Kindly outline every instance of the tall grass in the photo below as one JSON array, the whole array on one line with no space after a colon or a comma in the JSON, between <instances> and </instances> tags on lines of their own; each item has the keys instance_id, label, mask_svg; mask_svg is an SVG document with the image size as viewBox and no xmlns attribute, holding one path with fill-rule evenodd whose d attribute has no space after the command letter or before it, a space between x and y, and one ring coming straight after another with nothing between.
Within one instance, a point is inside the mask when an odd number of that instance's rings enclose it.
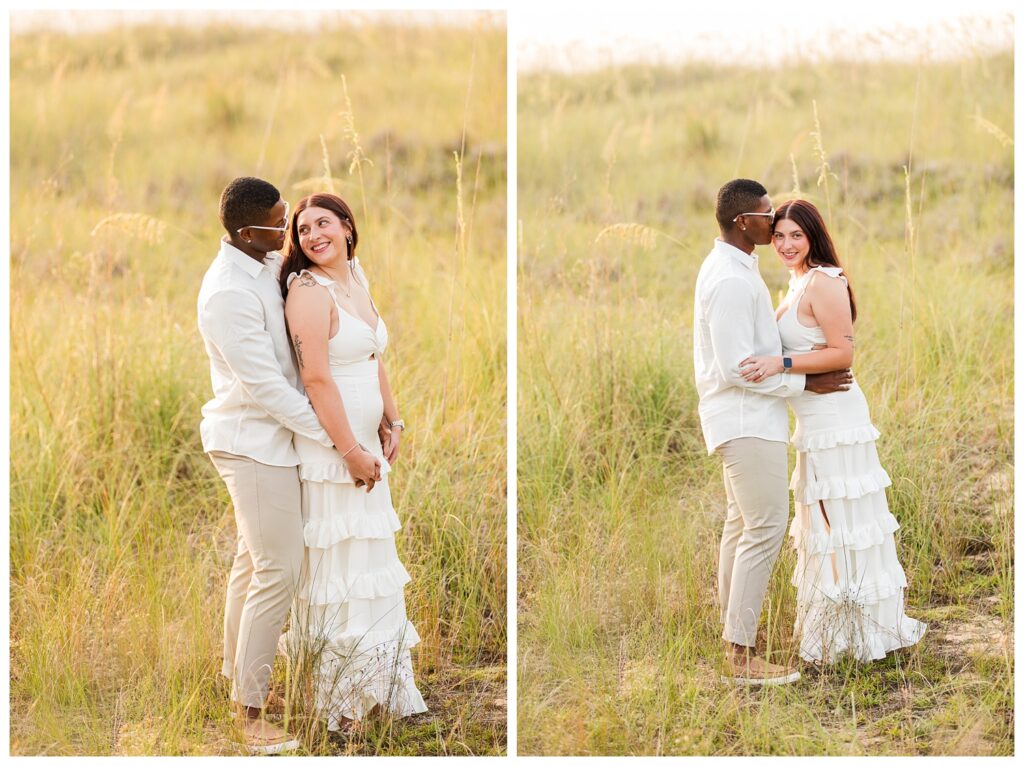
<instances>
[{"instance_id":1,"label":"tall grass","mask_svg":"<svg viewBox=\"0 0 1024 766\"><path fill-rule=\"evenodd\" d=\"M1009 754L1013 752L1012 392L1013 150L1004 139L1012 134L1013 60L1008 52L982 52L948 63L821 62L774 69L692 64L676 68L626 66L578 74L533 73L519 79L519 194L519 750L539 754ZM901 525L897 551L910 579L908 613L930 624L923 644L875 663L806 671L800 684L761 691L730 690L717 682L722 650L716 595L717 548L725 511L720 459L705 455L692 370L692 295L697 271L717 232L713 214L716 189L736 175L763 180L776 202L798 193L830 215L832 234L858 294L856 372L881 432L880 457L894 481L888 500ZM788 583L796 561L787 539L766 600L760 647L793 660L794 588ZM789 279L770 248L761 248L760 270L777 300Z\"/></svg>"},{"instance_id":2,"label":"tall grass","mask_svg":"<svg viewBox=\"0 0 1024 766\"><path fill-rule=\"evenodd\" d=\"M417 680L432 712L403 722L381 719L341 736L327 737L316 721L303 730L304 753L319 754L501 753L505 747L504 341L505 31L497 15L468 28L332 24L314 33L147 26L70 37L40 32L12 37L11 428L11 743L16 754L222 754L242 752L218 675L224 588L236 534L227 492L202 450L198 434L199 408L210 397L209 368L195 324L195 293L222 235L216 215L220 190L236 175L257 174L272 180L290 200L331 184L361 212L362 259L389 327L388 371L409 430L390 486L404 528L399 534L400 555L413 578L405 593L410 617L424 640L414 652ZM280 694L290 689L281 660L273 684ZM451 236L457 215L470 234L457 244ZM474 175L459 180L453 154Z\"/></svg>"}]
</instances>

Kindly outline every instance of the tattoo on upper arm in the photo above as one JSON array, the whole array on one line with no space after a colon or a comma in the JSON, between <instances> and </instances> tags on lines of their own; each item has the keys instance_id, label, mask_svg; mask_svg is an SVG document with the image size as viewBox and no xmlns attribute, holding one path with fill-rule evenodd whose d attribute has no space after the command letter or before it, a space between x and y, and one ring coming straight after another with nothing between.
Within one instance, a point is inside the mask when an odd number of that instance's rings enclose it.
<instances>
[{"instance_id":1,"label":"tattoo on upper arm","mask_svg":"<svg viewBox=\"0 0 1024 766\"><path fill-rule=\"evenodd\" d=\"M301 273L299 276L299 281L301 285L310 286L314 286L317 284L315 280L310 273Z\"/></svg>"},{"instance_id":2,"label":"tattoo on upper arm","mask_svg":"<svg viewBox=\"0 0 1024 766\"><path fill-rule=\"evenodd\" d=\"M299 368L302 369L304 368L302 355L302 351L301 347L302 343L298 335L293 335L293 343Z\"/></svg>"},{"instance_id":3,"label":"tattoo on upper arm","mask_svg":"<svg viewBox=\"0 0 1024 766\"><path fill-rule=\"evenodd\" d=\"M850 342L851 347L855 347L855 343L854 336L851 335L847 335L843 337Z\"/></svg>"}]
</instances>

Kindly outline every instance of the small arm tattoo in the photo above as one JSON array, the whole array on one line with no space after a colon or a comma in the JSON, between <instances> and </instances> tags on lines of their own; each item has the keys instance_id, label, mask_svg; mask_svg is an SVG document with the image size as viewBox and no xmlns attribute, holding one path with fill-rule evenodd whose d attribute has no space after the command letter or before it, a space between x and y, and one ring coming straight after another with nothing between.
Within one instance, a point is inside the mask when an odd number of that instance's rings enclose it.
<instances>
[{"instance_id":1,"label":"small arm tattoo","mask_svg":"<svg viewBox=\"0 0 1024 766\"><path fill-rule=\"evenodd\" d=\"M843 337L850 342L851 347L855 347L855 343L854 336L851 335L847 335Z\"/></svg>"},{"instance_id":2,"label":"small arm tattoo","mask_svg":"<svg viewBox=\"0 0 1024 766\"><path fill-rule=\"evenodd\" d=\"M304 368L301 347L302 343L298 335L293 335L293 343L299 368L302 369Z\"/></svg>"},{"instance_id":3,"label":"small arm tattoo","mask_svg":"<svg viewBox=\"0 0 1024 766\"><path fill-rule=\"evenodd\" d=\"M308 286L314 286L317 284L315 280L310 273L302 273L299 277L299 281L301 285Z\"/></svg>"}]
</instances>

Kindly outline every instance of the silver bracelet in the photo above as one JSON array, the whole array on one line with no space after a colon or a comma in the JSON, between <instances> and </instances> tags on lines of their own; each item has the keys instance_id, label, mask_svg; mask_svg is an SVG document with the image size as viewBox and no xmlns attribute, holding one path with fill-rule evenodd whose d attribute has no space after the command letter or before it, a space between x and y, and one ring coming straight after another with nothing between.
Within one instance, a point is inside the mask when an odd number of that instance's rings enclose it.
<instances>
[{"instance_id":1,"label":"silver bracelet","mask_svg":"<svg viewBox=\"0 0 1024 766\"><path fill-rule=\"evenodd\" d=\"M361 445L357 442L344 453L341 456L342 460L343 459L350 453L355 449Z\"/></svg>"}]
</instances>

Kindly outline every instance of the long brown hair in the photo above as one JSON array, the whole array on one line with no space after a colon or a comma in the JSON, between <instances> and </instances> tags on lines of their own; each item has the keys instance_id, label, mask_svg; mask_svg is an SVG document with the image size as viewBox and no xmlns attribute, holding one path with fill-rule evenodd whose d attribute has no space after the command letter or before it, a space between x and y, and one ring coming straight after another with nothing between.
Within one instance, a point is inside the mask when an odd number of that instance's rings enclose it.
<instances>
[{"instance_id":1,"label":"long brown hair","mask_svg":"<svg viewBox=\"0 0 1024 766\"><path fill-rule=\"evenodd\" d=\"M772 228L773 232L778 221L788 219L794 221L808 238L809 246L807 261L809 267L821 266L842 267L835 248L824 221L816 207L806 200L796 199L785 203L777 210ZM848 275L844 273L846 277L852 320L856 321L857 313L853 290Z\"/></svg>"},{"instance_id":2,"label":"long brown hair","mask_svg":"<svg viewBox=\"0 0 1024 766\"><path fill-rule=\"evenodd\" d=\"M297 218L302 211L310 207L320 207L331 211L350 229L351 243L348 249L348 258L353 260L358 242L358 232L351 209L346 202L336 195L328 193L315 193L304 198L296 205L289 224L289 236L279 279L282 293L286 297L288 290L288 277L293 273L298 273L315 265L303 251L300 243L297 225Z\"/></svg>"}]
</instances>

